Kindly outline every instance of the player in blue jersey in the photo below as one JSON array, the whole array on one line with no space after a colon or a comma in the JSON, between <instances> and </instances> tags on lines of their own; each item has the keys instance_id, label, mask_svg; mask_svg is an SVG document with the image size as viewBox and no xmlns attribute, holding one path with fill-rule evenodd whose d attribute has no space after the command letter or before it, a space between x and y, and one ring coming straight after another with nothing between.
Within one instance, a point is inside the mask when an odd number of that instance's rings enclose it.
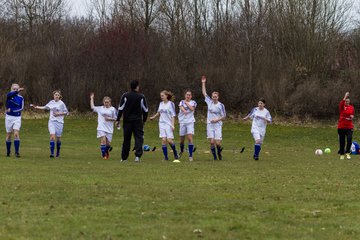
<instances>
[{"instance_id":1,"label":"player in blue jersey","mask_svg":"<svg viewBox=\"0 0 360 240\"><path fill-rule=\"evenodd\" d=\"M222 153L221 155L222 149L221 145L222 137L222 129L223 121L226 117L226 113L224 105L218 101L219 97L219 93L214 91L211 95L211 99L207 94L206 89L206 77L202 75L202 92L205 98L205 101L208 107L207 116L207 137L210 141L210 148L214 158L214 160L222 160ZM217 155L215 154L217 149Z\"/></svg>"},{"instance_id":2,"label":"player in blue jersey","mask_svg":"<svg viewBox=\"0 0 360 240\"><path fill-rule=\"evenodd\" d=\"M193 99L192 101L192 91L190 90L186 90L185 93L185 99L180 101L179 106L179 113L178 117L180 128L179 127L180 143L180 154L181 156L184 151L184 145L185 137L187 137L188 141L189 161L193 161L193 153L194 147L193 143L194 127L195 119L194 114L197 104Z\"/></svg>"},{"instance_id":3,"label":"player in blue jersey","mask_svg":"<svg viewBox=\"0 0 360 240\"><path fill-rule=\"evenodd\" d=\"M53 100L52 100L44 106L38 106L31 104L29 105L36 109L47 110L51 111L50 112L49 120L48 124L48 128L50 135L50 158L54 158L55 142L56 140L56 157L60 156L61 141L61 137L63 132L64 122L64 116L68 115L68 111L66 106L64 102L60 99L62 99L61 91L60 90L56 90L54 91L53 92Z\"/></svg>"},{"instance_id":4,"label":"player in blue jersey","mask_svg":"<svg viewBox=\"0 0 360 240\"><path fill-rule=\"evenodd\" d=\"M5 129L6 127L6 141L7 155L9 158L11 151L11 146L12 142L11 138L12 134L14 136L15 156L20 157L19 151L20 145L20 140L19 133L21 126L21 113L24 108L24 99L19 93L25 89L19 86L19 84L13 83L11 86L11 91L7 93L6 106Z\"/></svg>"},{"instance_id":5,"label":"player in blue jersey","mask_svg":"<svg viewBox=\"0 0 360 240\"><path fill-rule=\"evenodd\" d=\"M175 119L176 114L175 109L175 104L173 103L174 97L173 93L165 90L160 93L160 96L162 101L159 105L158 112L149 119L152 120L159 116L160 116L159 121L159 132L160 132L159 136L162 140L162 148L165 159L167 162L168 158L167 143L171 146L174 154L174 158L177 160L179 157L173 139L174 139Z\"/></svg>"},{"instance_id":6,"label":"player in blue jersey","mask_svg":"<svg viewBox=\"0 0 360 240\"><path fill-rule=\"evenodd\" d=\"M261 146L264 140L266 129L267 124L272 122L272 118L269 111L265 108L265 103L266 103L264 99L260 99L258 102L258 107L253 108L249 114L244 118L242 119L245 121L250 118L252 121L251 134L252 134L255 141L254 150L254 154L253 156L254 160L259 160L259 155L261 150Z\"/></svg>"}]
</instances>

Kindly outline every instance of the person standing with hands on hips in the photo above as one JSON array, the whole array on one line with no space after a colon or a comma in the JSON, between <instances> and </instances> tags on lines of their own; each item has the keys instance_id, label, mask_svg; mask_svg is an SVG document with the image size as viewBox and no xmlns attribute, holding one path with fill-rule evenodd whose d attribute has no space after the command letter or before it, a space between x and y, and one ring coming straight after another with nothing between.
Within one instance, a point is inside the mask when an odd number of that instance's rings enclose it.
<instances>
[{"instance_id":1,"label":"person standing with hands on hips","mask_svg":"<svg viewBox=\"0 0 360 240\"><path fill-rule=\"evenodd\" d=\"M222 160L222 155L221 153L223 148L221 147L222 135L222 129L223 121L226 117L226 113L224 105L219 101L219 93L215 91L211 93L211 98L207 95L206 88L206 77L202 76L201 80L202 84L202 92L205 98L205 101L208 107L207 116L207 137L210 141L210 148L214 158L214 160ZM217 155L215 154L217 149Z\"/></svg>"},{"instance_id":2,"label":"person standing with hands on hips","mask_svg":"<svg viewBox=\"0 0 360 240\"><path fill-rule=\"evenodd\" d=\"M143 149L142 147L144 139L144 132L143 128L148 116L148 108L145 96L139 92L139 82L137 80L133 80L130 84L131 91L123 94L121 98L118 110L118 115L116 120L116 124L119 129L120 123L120 119L123 114L123 141L121 157L122 157L121 162L126 161L128 158L130 150L131 138L132 134L134 134L135 142L135 162L140 162L140 159L143 153Z\"/></svg>"},{"instance_id":3,"label":"person standing with hands on hips","mask_svg":"<svg viewBox=\"0 0 360 240\"><path fill-rule=\"evenodd\" d=\"M353 105L350 105L350 96L349 92L346 92L344 97L340 103L339 106L339 114L340 114L338 122L338 132L340 149L339 150L340 158L342 161L345 157L344 155L346 152L346 157L349 161L351 158L350 153L350 149L352 144L352 140L353 128L354 128L353 123L354 114L355 114ZM345 147L345 139L347 139L346 150Z\"/></svg>"},{"instance_id":4,"label":"person standing with hands on hips","mask_svg":"<svg viewBox=\"0 0 360 240\"><path fill-rule=\"evenodd\" d=\"M20 87L18 83L13 83L11 86L11 90L7 93L6 106L5 129L6 127L6 141L7 155L9 158L11 151L11 143L12 143L11 139L12 133L14 136L15 156L20 157L19 151L20 145L20 140L19 133L21 126L21 113L24 108L24 99L19 93L25 89Z\"/></svg>"}]
</instances>

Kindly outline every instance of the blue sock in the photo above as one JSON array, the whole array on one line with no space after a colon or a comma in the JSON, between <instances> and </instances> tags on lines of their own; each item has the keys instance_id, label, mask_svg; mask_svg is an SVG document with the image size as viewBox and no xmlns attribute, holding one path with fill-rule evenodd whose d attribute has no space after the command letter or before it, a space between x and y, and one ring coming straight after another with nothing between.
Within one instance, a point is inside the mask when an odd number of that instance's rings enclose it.
<instances>
[{"instance_id":1,"label":"blue sock","mask_svg":"<svg viewBox=\"0 0 360 240\"><path fill-rule=\"evenodd\" d=\"M52 140L50 140L50 154L53 155L54 155L55 142Z\"/></svg>"},{"instance_id":2,"label":"blue sock","mask_svg":"<svg viewBox=\"0 0 360 240\"><path fill-rule=\"evenodd\" d=\"M259 154L261 150L261 145L259 144L255 144L254 147L254 154L255 156L259 156Z\"/></svg>"},{"instance_id":3,"label":"blue sock","mask_svg":"<svg viewBox=\"0 0 360 240\"><path fill-rule=\"evenodd\" d=\"M162 145L162 150L166 161L167 159L168 161L168 154L167 149L167 145Z\"/></svg>"},{"instance_id":4,"label":"blue sock","mask_svg":"<svg viewBox=\"0 0 360 240\"><path fill-rule=\"evenodd\" d=\"M217 146L217 148L216 146L218 154L221 154L222 149L221 146Z\"/></svg>"},{"instance_id":5,"label":"blue sock","mask_svg":"<svg viewBox=\"0 0 360 240\"><path fill-rule=\"evenodd\" d=\"M175 144L174 143L169 145L171 146L171 147L173 151L175 159L176 158L178 158L178 156Z\"/></svg>"},{"instance_id":6,"label":"blue sock","mask_svg":"<svg viewBox=\"0 0 360 240\"><path fill-rule=\"evenodd\" d=\"M10 141L6 141L7 153L7 155L10 155L11 149L11 143L12 145L11 139Z\"/></svg>"},{"instance_id":7,"label":"blue sock","mask_svg":"<svg viewBox=\"0 0 360 240\"><path fill-rule=\"evenodd\" d=\"M188 144L189 156L190 157L192 157L194 145L192 144Z\"/></svg>"},{"instance_id":8,"label":"blue sock","mask_svg":"<svg viewBox=\"0 0 360 240\"><path fill-rule=\"evenodd\" d=\"M105 157L106 155L106 145L101 145L101 149L102 157Z\"/></svg>"},{"instance_id":9,"label":"blue sock","mask_svg":"<svg viewBox=\"0 0 360 240\"><path fill-rule=\"evenodd\" d=\"M215 146L211 145L211 151L213 155L215 161L216 159L217 161L216 151L215 150Z\"/></svg>"},{"instance_id":10,"label":"blue sock","mask_svg":"<svg viewBox=\"0 0 360 240\"><path fill-rule=\"evenodd\" d=\"M15 149L15 153L17 153L18 155L19 151L20 143L20 139L15 139L14 142Z\"/></svg>"},{"instance_id":11,"label":"blue sock","mask_svg":"<svg viewBox=\"0 0 360 240\"><path fill-rule=\"evenodd\" d=\"M184 144L182 143L180 143L180 152L183 153L184 151Z\"/></svg>"},{"instance_id":12,"label":"blue sock","mask_svg":"<svg viewBox=\"0 0 360 240\"><path fill-rule=\"evenodd\" d=\"M58 157L60 154L61 145L61 141L57 141L56 144L57 149L56 156Z\"/></svg>"}]
</instances>

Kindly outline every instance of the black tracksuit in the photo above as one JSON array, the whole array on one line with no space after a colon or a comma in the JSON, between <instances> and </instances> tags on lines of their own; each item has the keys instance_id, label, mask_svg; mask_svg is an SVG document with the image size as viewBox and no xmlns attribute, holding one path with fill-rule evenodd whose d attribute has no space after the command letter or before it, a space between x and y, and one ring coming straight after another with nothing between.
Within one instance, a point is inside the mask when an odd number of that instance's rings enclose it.
<instances>
[{"instance_id":1,"label":"black tracksuit","mask_svg":"<svg viewBox=\"0 0 360 240\"><path fill-rule=\"evenodd\" d=\"M131 137L134 133L135 143L135 150L136 148L135 156L140 158L144 152L142 147L144 139L144 133L143 129L144 123L147 120L148 110L146 99L144 95L132 90L132 91L125 93L121 98L118 110L119 110L117 118L118 122L123 114L123 135L122 156L122 160L127 160L130 151Z\"/></svg>"}]
</instances>

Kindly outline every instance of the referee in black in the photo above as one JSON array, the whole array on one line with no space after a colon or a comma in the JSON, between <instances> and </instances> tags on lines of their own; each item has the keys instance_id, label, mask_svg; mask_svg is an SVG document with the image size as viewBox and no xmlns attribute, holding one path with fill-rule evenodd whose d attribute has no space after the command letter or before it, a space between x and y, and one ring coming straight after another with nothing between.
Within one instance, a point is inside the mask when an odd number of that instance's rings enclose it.
<instances>
[{"instance_id":1,"label":"referee in black","mask_svg":"<svg viewBox=\"0 0 360 240\"><path fill-rule=\"evenodd\" d=\"M129 155L131 142L131 137L134 133L135 143L135 162L140 162L140 159L143 153L144 130L143 129L145 121L146 123L148 112L148 108L145 96L139 92L139 83L136 79L130 82L131 91L123 94L120 101L116 123L119 128L120 124L120 119L123 114L123 143L122 148L121 161L126 161Z\"/></svg>"}]
</instances>

